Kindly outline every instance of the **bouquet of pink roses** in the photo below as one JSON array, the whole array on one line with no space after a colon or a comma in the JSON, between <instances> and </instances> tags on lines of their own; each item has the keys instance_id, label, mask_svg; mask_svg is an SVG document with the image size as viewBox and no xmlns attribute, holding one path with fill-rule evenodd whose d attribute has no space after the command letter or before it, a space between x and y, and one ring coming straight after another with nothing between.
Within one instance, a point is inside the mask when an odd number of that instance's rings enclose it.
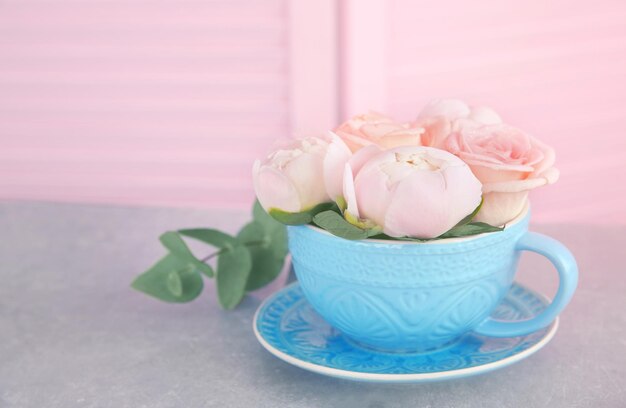
<instances>
[{"instance_id":1,"label":"bouquet of pink roses","mask_svg":"<svg viewBox=\"0 0 626 408\"><path fill-rule=\"evenodd\" d=\"M553 149L520 130L504 123L492 109L484 107L471 107L458 100L437 100L427 105L412 123L399 123L375 112L351 118L325 137L312 137L295 141L272 152L265 160L256 162L253 171L256 194L263 208L278 221L292 225L312 223L334 234L349 239L360 239L369 237L407 239L431 239L463 236L498 230L522 211L526 204L529 190L557 181L559 173L553 166L555 158Z\"/></svg>"},{"instance_id":2,"label":"bouquet of pink roses","mask_svg":"<svg viewBox=\"0 0 626 408\"><path fill-rule=\"evenodd\" d=\"M556 182L560 173L553 167L555 156L553 149L517 128L504 123L497 113L487 107L472 107L459 100L436 100L427 105L412 123L398 123L383 115L371 113L353 117L326 135L295 140L281 146L253 166L254 186L258 200L253 211L253 219L234 236L208 227L165 232L160 239L169 253L133 281L133 288L165 301L181 303L195 299L203 289L203 278L215 278L219 301L224 308L234 308L246 293L268 284L279 274L288 251L285 225L313 224L347 240L372 238L421 241L465 236L501 230L525 209L530 189ZM198 240L216 248L206 256L195 256L183 238Z\"/></svg>"}]
</instances>

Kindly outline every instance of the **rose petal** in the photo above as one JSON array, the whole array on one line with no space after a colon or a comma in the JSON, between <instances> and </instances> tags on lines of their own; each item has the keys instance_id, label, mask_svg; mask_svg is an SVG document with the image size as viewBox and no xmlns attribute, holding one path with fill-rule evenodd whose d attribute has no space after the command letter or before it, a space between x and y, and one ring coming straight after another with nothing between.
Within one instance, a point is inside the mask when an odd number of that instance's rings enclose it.
<instances>
[{"instance_id":1,"label":"rose petal","mask_svg":"<svg viewBox=\"0 0 626 408\"><path fill-rule=\"evenodd\" d=\"M464 102L457 99L437 99L428 103L420 112L417 117L418 119L426 117L439 116L443 116L449 119L453 119L461 117L467 117L470 113L470 107Z\"/></svg>"},{"instance_id":2,"label":"rose petal","mask_svg":"<svg viewBox=\"0 0 626 408\"><path fill-rule=\"evenodd\" d=\"M510 193L516 193L526 191L549 184L552 184L558 181L560 174L559 170L555 168L550 168L537 177L525 179L526 180L515 180L490 183L483 183L483 193L495 192Z\"/></svg>"},{"instance_id":3,"label":"rose petal","mask_svg":"<svg viewBox=\"0 0 626 408\"><path fill-rule=\"evenodd\" d=\"M374 142L364 137L354 133L352 133L337 129L335 132L346 144L353 153L364 147L372 144Z\"/></svg>"},{"instance_id":4,"label":"rose petal","mask_svg":"<svg viewBox=\"0 0 626 408\"><path fill-rule=\"evenodd\" d=\"M392 148L400 146L419 146L421 143L421 135L425 130L421 128L414 128L412 129L407 129L397 130L386 134L381 137L378 141L379 145L384 148Z\"/></svg>"},{"instance_id":5,"label":"rose petal","mask_svg":"<svg viewBox=\"0 0 626 408\"><path fill-rule=\"evenodd\" d=\"M541 177L545 179L547 182L547 184L552 184L557 182L560 176L560 172L557 168L551 167L540 174L536 177Z\"/></svg>"},{"instance_id":6,"label":"rose petal","mask_svg":"<svg viewBox=\"0 0 626 408\"><path fill-rule=\"evenodd\" d=\"M330 142L327 148L323 163L323 169L324 179L327 195L334 201L343 194L343 173L346 163L350 160L352 153L348 147L337 135L330 131Z\"/></svg>"},{"instance_id":7,"label":"rose petal","mask_svg":"<svg viewBox=\"0 0 626 408\"><path fill-rule=\"evenodd\" d=\"M524 171L517 170L511 165L512 169L503 165L499 167L492 165L476 165L471 162L473 161L466 161L474 174L483 184L490 183L506 182L526 179L532 170Z\"/></svg>"},{"instance_id":8,"label":"rose petal","mask_svg":"<svg viewBox=\"0 0 626 408\"><path fill-rule=\"evenodd\" d=\"M351 214L358 219L360 216L356 197L353 174L350 165L346 163L344 167L343 176L343 196L346 202L347 206L346 210Z\"/></svg>"},{"instance_id":9,"label":"rose petal","mask_svg":"<svg viewBox=\"0 0 626 408\"><path fill-rule=\"evenodd\" d=\"M492 192L483 194L483 203L480 210L475 218L475 221L482 222L495 226L501 226L509 222L518 216L525 208L527 204L528 191L520 191L515 193L503 192Z\"/></svg>"},{"instance_id":10,"label":"rose petal","mask_svg":"<svg viewBox=\"0 0 626 408\"><path fill-rule=\"evenodd\" d=\"M253 181L257 198L264 209L267 211L274 208L289 212L298 212L302 209L298 192L293 184L286 175L276 169L269 166L262 166L258 159L253 166Z\"/></svg>"},{"instance_id":11,"label":"rose petal","mask_svg":"<svg viewBox=\"0 0 626 408\"><path fill-rule=\"evenodd\" d=\"M522 180L514 180L490 183L483 183L483 193L495 192L510 193L516 193L531 190L538 187L548 184L548 179L541 177L537 178L530 178Z\"/></svg>"},{"instance_id":12,"label":"rose petal","mask_svg":"<svg viewBox=\"0 0 626 408\"><path fill-rule=\"evenodd\" d=\"M372 144L361 149L356 152L352 156L349 161L350 166L352 170L354 177L356 177L363 166L371 159L383 151L379 146Z\"/></svg>"},{"instance_id":13,"label":"rose petal","mask_svg":"<svg viewBox=\"0 0 626 408\"><path fill-rule=\"evenodd\" d=\"M434 238L449 230L477 207L481 199L481 184L472 174L466 166L453 164L442 170L414 172L398 184L385 218L384 231L388 235L397 237L406 236L421 238Z\"/></svg>"},{"instance_id":14,"label":"rose petal","mask_svg":"<svg viewBox=\"0 0 626 408\"><path fill-rule=\"evenodd\" d=\"M324 183L320 182L319 176L324 174L323 161L324 149L303 152L297 157L293 159L284 167L283 172L297 190L300 198L301 209L305 210L320 203L330 201Z\"/></svg>"},{"instance_id":15,"label":"rose petal","mask_svg":"<svg viewBox=\"0 0 626 408\"><path fill-rule=\"evenodd\" d=\"M412 126L424 129L421 135L420 144L424 146L434 147L443 149L445 145L445 141L452 132L452 126L449 120L441 115L436 117L428 117L416 120Z\"/></svg>"},{"instance_id":16,"label":"rose petal","mask_svg":"<svg viewBox=\"0 0 626 408\"><path fill-rule=\"evenodd\" d=\"M397 237L410 236L420 238L431 238L440 235L448 229L449 221L448 216L441 209L442 202L441 197L445 189L445 181L440 174L433 172L413 173L398 184L386 214L384 226L384 233L390 236ZM418 200L419 206L415 205Z\"/></svg>"},{"instance_id":17,"label":"rose petal","mask_svg":"<svg viewBox=\"0 0 626 408\"><path fill-rule=\"evenodd\" d=\"M360 218L371 220L378 225L383 226L385 219L385 214L392 198L394 189L389 189L387 183L388 178L383 172L379 170L379 163L384 160L386 151L373 157L365 164L354 178L354 187Z\"/></svg>"},{"instance_id":18,"label":"rose petal","mask_svg":"<svg viewBox=\"0 0 626 408\"><path fill-rule=\"evenodd\" d=\"M468 118L477 122L488 125L493 124L497 124L502 123L501 117L492 109L488 107L482 106L472 107L470 112Z\"/></svg>"},{"instance_id":19,"label":"rose petal","mask_svg":"<svg viewBox=\"0 0 626 408\"><path fill-rule=\"evenodd\" d=\"M534 148L540 150L543 154L543 158L541 162L535 165L535 174L539 174L544 172L547 169L553 166L555 162L555 152L553 148L549 146L535 138L531 138L531 142Z\"/></svg>"},{"instance_id":20,"label":"rose petal","mask_svg":"<svg viewBox=\"0 0 626 408\"><path fill-rule=\"evenodd\" d=\"M390 133L403 130L403 128L400 124L392 123L368 123L361 126L360 131L367 137L371 139L376 142L377 141L386 135Z\"/></svg>"}]
</instances>

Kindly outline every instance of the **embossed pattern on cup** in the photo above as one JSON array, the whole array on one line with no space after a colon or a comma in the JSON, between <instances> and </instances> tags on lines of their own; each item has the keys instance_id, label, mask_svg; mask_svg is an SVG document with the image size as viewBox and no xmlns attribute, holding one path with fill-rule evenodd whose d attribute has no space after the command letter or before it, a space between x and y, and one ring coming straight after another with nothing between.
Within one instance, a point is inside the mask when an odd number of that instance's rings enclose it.
<instances>
[{"instance_id":1,"label":"embossed pattern on cup","mask_svg":"<svg viewBox=\"0 0 626 408\"><path fill-rule=\"evenodd\" d=\"M289 227L289 245L296 274L306 297L316 311L333 326L361 345L385 351L423 351L444 346L474 328L486 319L508 291L513 281L519 257L515 247L518 240L527 230L530 215L527 211L503 231L459 239L442 240L422 243L377 240L351 241L343 239L311 226Z\"/></svg>"}]
</instances>

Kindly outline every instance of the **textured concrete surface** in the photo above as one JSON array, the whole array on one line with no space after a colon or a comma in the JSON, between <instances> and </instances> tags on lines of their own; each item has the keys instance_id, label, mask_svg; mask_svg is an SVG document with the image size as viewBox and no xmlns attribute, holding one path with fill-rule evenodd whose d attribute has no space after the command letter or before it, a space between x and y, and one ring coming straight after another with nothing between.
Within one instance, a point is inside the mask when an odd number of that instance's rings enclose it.
<instances>
[{"instance_id":1,"label":"textured concrete surface","mask_svg":"<svg viewBox=\"0 0 626 408\"><path fill-rule=\"evenodd\" d=\"M407 385L382 385L342 381L303 371L274 358L256 342L250 324L259 299L250 296L235 312L219 310L212 285L195 302L183 305L164 304L130 290L129 282L163 253L156 236L168 229L205 225L234 230L246 220L248 215L234 212L213 213L196 210L112 207L33 203L0 203L0 407L152 407L363 407L626 407L626 227L596 227L569 225L536 225L533 229L554 236L571 248L580 263L581 279L577 294L561 318L561 328L550 345L523 362L486 375L449 382ZM519 276L522 282L549 295L553 294L557 278L546 261L532 254L523 258Z\"/></svg>"}]
</instances>

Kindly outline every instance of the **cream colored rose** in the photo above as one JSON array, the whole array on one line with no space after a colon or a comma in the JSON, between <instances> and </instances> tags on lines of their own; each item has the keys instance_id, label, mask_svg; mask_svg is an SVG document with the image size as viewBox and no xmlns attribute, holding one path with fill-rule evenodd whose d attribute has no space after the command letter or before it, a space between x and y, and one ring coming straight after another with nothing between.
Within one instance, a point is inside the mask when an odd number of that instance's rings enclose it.
<instances>
[{"instance_id":1,"label":"cream colored rose","mask_svg":"<svg viewBox=\"0 0 626 408\"><path fill-rule=\"evenodd\" d=\"M263 161L257 160L253 167L253 178L255 191L261 205L267 211L275 209L291 213L295 213L308 210L319 204L336 200L342 195L343 183L343 173L345 165L352 156L351 152L341 139L330 132L327 138L312 137L294 140L270 153Z\"/></svg>"}]
</instances>

